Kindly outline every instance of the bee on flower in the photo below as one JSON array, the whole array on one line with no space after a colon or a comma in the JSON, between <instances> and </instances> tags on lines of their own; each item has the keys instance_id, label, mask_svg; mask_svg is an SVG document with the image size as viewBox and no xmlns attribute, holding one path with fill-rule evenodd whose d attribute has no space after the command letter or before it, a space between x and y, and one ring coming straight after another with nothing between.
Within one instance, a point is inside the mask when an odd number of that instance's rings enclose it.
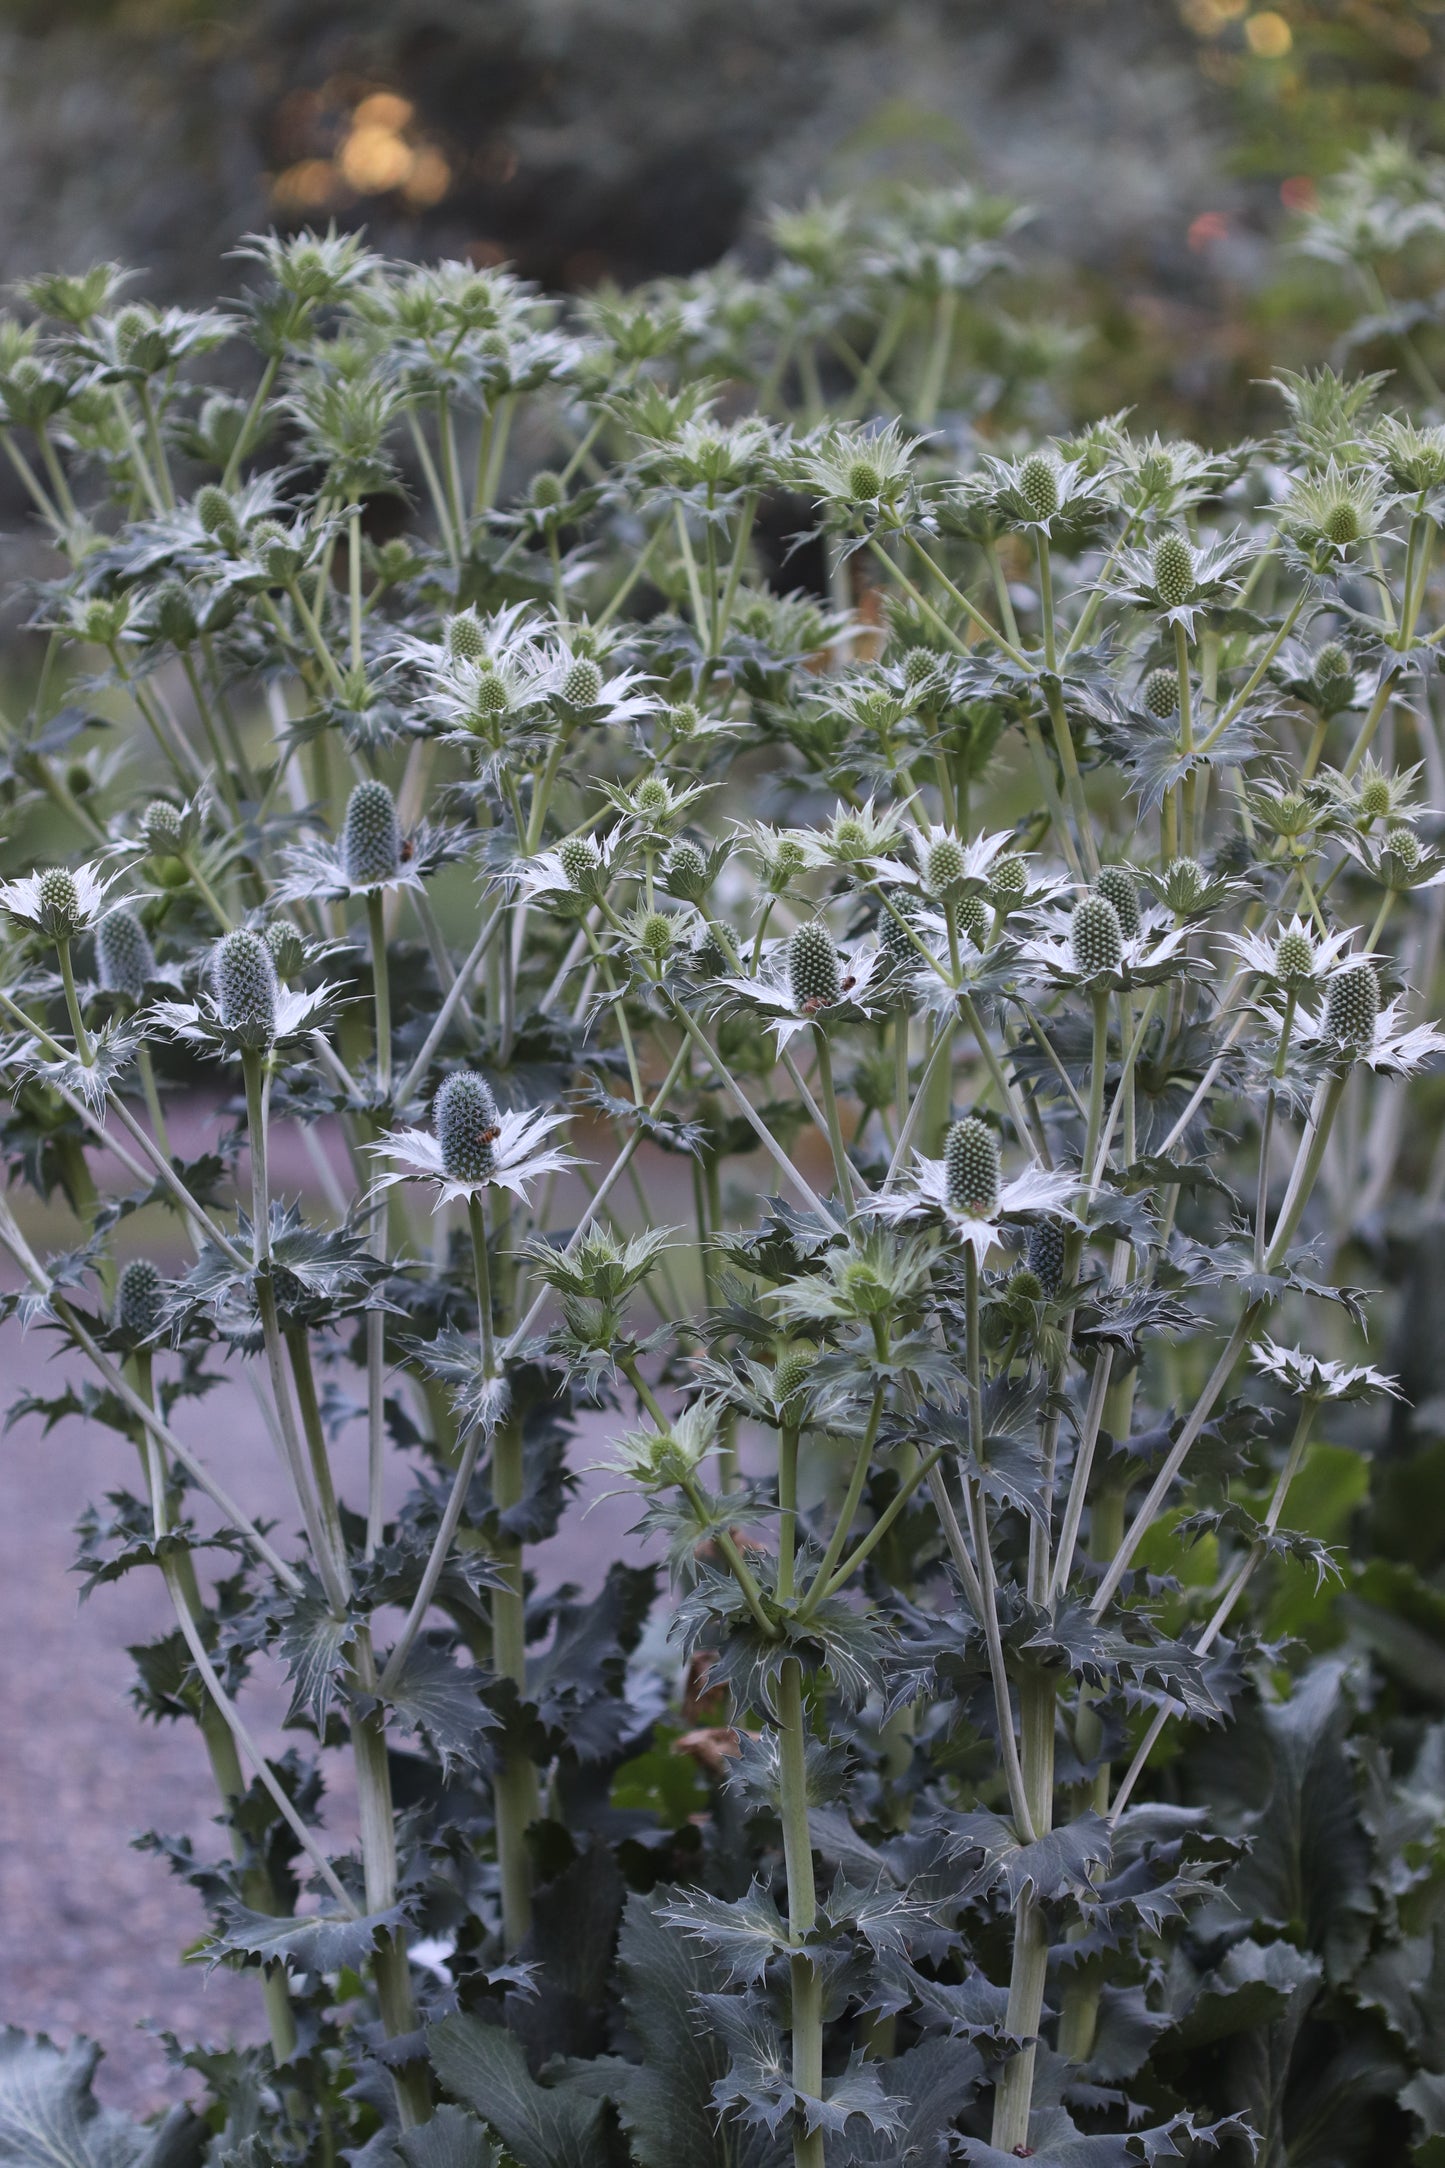
<instances>
[{"instance_id":1,"label":"bee on flower","mask_svg":"<svg viewBox=\"0 0 1445 2168\"><path fill-rule=\"evenodd\" d=\"M501 1110L489 1082L474 1070L457 1070L444 1080L433 1099L431 1129L410 1128L386 1132L369 1150L388 1164L375 1183L379 1191L406 1181L422 1181L434 1189L434 1211L447 1202L475 1197L495 1185L527 1201L528 1185L544 1175L576 1164L567 1149L545 1141L566 1121L566 1115L538 1110Z\"/></svg>"}]
</instances>

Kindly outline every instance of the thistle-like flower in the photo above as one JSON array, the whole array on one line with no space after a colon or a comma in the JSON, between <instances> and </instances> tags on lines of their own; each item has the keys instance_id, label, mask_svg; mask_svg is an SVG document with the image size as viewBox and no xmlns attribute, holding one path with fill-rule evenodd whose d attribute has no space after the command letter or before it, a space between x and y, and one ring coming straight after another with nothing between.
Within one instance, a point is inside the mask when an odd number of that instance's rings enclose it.
<instances>
[{"instance_id":1,"label":"thistle-like flower","mask_svg":"<svg viewBox=\"0 0 1445 2168\"><path fill-rule=\"evenodd\" d=\"M1070 1201L1081 1185L1078 1174L1031 1165L1010 1181L1002 1181L998 1140L994 1132L976 1116L952 1124L946 1138L944 1158L935 1160L915 1154L909 1178L870 1197L862 1209L890 1223L922 1219L941 1220L954 1240L973 1249L980 1262L999 1239L1004 1226L1045 1219L1074 1221Z\"/></svg>"},{"instance_id":2,"label":"thistle-like flower","mask_svg":"<svg viewBox=\"0 0 1445 2168\"><path fill-rule=\"evenodd\" d=\"M156 958L150 939L136 914L125 905L116 905L96 923L94 938L97 975L103 990L120 994L136 1004L143 998L147 984L156 974Z\"/></svg>"},{"instance_id":3,"label":"thistle-like flower","mask_svg":"<svg viewBox=\"0 0 1445 2168\"><path fill-rule=\"evenodd\" d=\"M1040 933L1022 946L1023 959L1049 984L1059 987L1088 987L1094 990L1155 984L1190 967L1180 952L1186 933L1181 926L1161 928L1157 912L1141 920L1141 931L1133 937L1126 935L1114 904L1097 889L1080 898L1068 918L1056 913L1046 919Z\"/></svg>"},{"instance_id":4,"label":"thistle-like flower","mask_svg":"<svg viewBox=\"0 0 1445 2168\"><path fill-rule=\"evenodd\" d=\"M782 1049L798 1033L816 1023L827 1027L832 1021L854 1021L877 1013L882 1004L880 982L886 953L869 940L837 944L822 919L802 922L787 939L769 944L756 976L724 975L716 981L718 993L737 1005L754 1007L766 1017Z\"/></svg>"},{"instance_id":5,"label":"thistle-like flower","mask_svg":"<svg viewBox=\"0 0 1445 2168\"><path fill-rule=\"evenodd\" d=\"M0 884L0 905L19 923L56 941L70 941L95 924L102 912L105 896L114 879L97 873L90 865L72 869L56 867Z\"/></svg>"},{"instance_id":6,"label":"thistle-like flower","mask_svg":"<svg viewBox=\"0 0 1445 2168\"><path fill-rule=\"evenodd\" d=\"M281 986L270 944L263 935L242 927L225 935L212 952L209 969L210 987L202 985L194 1002L159 1002L151 1012L157 1024L173 1036L218 1055L261 1051L317 1026L338 989L328 982L311 991L297 991Z\"/></svg>"},{"instance_id":7,"label":"thistle-like flower","mask_svg":"<svg viewBox=\"0 0 1445 2168\"><path fill-rule=\"evenodd\" d=\"M347 803L341 834L334 844L313 838L284 853L282 877L275 890L277 901L340 900L388 888L420 889L427 877L462 854L467 842L461 829L421 826L409 836L403 836L394 798L386 783L368 778L354 786Z\"/></svg>"},{"instance_id":8,"label":"thistle-like flower","mask_svg":"<svg viewBox=\"0 0 1445 2168\"><path fill-rule=\"evenodd\" d=\"M139 1346L154 1339L161 1329L164 1291L164 1283L158 1269L149 1259L137 1258L127 1262L118 1276L112 1322L117 1333L130 1345Z\"/></svg>"},{"instance_id":9,"label":"thistle-like flower","mask_svg":"<svg viewBox=\"0 0 1445 2168\"><path fill-rule=\"evenodd\" d=\"M1360 1061L1379 1074L1413 1075L1435 1054L1445 1049L1445 1036L1434 1025L1406 1026L1403 1015L1406 997L1402 994L1385 1004L1375 966L1366 957L1343 960L1327 981L1324 1004L1317 1015L1300 1015L1295 1026L1295 1040L1334 1068Z\"/></svg>"},{"instance_id":10,"label":"thistle-like flower","mask_svg":"<svg viewBox=\"0 0 1445 2168\"><path fill-rule=\"evenodd\" d=\"M434 1210L446 1201L477 1196L491 1185L507 1189L525 1201L529 1183L550 1172L562 1170L575 1163L569 1151L543 1141L567 1120L565 1114L500 1109L487 1081L474 1071L457 1071L444 1080L433 1101L431 1131L412 1128L387 1133L368 1149L389 1165L376 1181L378 1191L408 1180L426 1181L435 1187Z\"/></svg>"}]
</instances>

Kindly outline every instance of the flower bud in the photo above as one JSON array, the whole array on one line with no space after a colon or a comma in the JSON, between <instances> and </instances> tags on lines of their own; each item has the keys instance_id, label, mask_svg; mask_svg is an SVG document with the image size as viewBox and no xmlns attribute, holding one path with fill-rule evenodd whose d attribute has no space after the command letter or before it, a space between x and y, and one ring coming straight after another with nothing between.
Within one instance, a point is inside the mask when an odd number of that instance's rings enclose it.
<instances>
[{"instance_id":1,"label":"flower bud","mask_svg":"<svg viewBox=\"0 0 1445 2168\"><path fill-rule=\"evenodd\" d=\"M884 486L884 476L878 465L870 460L860 457L850 462L846 475L846 492L851 501L863 503L875 501L880 497Z\"/></svg>"},{"instance_id":2,"label":"flower bud","mask_svg":"<svg viewBox=\"0 0 1445 2168\"><path fill-rule=\"evenodd\" d=\"M818 1350L812 1342L798 1341L780 1349L775 1358L773 1389L775 1403L781 1412L801 1392L817 1360Z\"/></svg>"},{"instance_id":3,"label":"flower bud","mask_svg":"<svg viewBox=\"0 0 1445 2168\"><path fill-rule=\"evenodd\" d=\"M1340 547L1346 547L1358 541L1361 535L1361 522L1358 507L1349 499L1341 498L1327 509L1322 522L1323 532L1332 543Z\"/></svg>"},{"instance_id":4,"label":"flower bud","mask_svg":"<svg viewBox=\"0 0 1445 2168\"><path fill-rule=\"evenodd\" d=\"M469 614L463 613L447 618L444 629L444 645L449 658L452 662L479 664L486 658L485 634L479 622Z\"/></svg>"},{"instance_id":5,"label":"flower bud","mask_svg":"<svg viewBox=\"0 0 1445 2168\"><path fill-rule=\"evenodd\" d=\"M149 1259L137 1258L126 1263L118 1277L113 1317L114 1326L129 1339L138 1343L154 1338L160 1327L163 1284L162 1277L156 1267Z\"/></svg>"},{"instance_id":6,"label":"flower bud","mask_svg":"<svg viewBox=\"0 0 1445 2168\"><path fill-rule=\"evenodd\" d=\"M473 727L485 730L509 710L510 700L505 682L496 670L488 666L481 669L470 691L471 722Z\"/></svg>"},{"instance_id":7,"label":"flower bud","mask_svg":"<svg viewBox=\"0 0 1445 2168\"><path fill-rule=\"evenodd\" d=\"M1153 578L1155 589L1166 606L1175 607L1186 603L1195 590L1194 552L1183 534L1171 530L1161 535L1155 543L1152 558Z\"/></svg>"},{"instance_id":8,"label":"flower bud","mask_svg":"<svg viewBox=\"0 0 1445 2168\"><path fill-rule=\"evenodd\" d=\"M279 977L283 979L295 976L304 966L306 951L304 937L293 922L283 917L270 922L263 930L262 937L271 953Z\"/></svg>"},{"instance_id":9,"label":"flower bud","mask_svg":"<svg viewBox=\"0 0 1445 2168\"><path fill-rule=\"evenodd\" d=\"M445 1079L433 1101L433 1123L447 1180L473 1184L488 1181L496 1165L495 1141L501 1127L495 1094L482 1076L472 1071L456 1071Z\"/></svg>"},{"instance_id":10,"label":"flower bud","mask_svg":"<svg viewBox=\"0 0 1445 2168\"><path fill-rule=\"evenodd\" d=\"M1298 986L1308 982L1313 977L1315 965L1315 946L1309 934L1301 929L1291 929L1281 935L1276 945L1274 960L1274 975L1285 986Z\"/></svg>"},{"instance_id":11,"label":"flower bud","mask_svg":"<svg viewBox=\"0 0 1445 2168\"><path fill-rule=\"evenodd\" d=\"M95 934L96 969L101 987L139 1002L156 967L152 945L138 917L127 906L117 906L105 914L97 924Z\"/></svg>"},{"instance_id":12,"label":"flower bud","mask_svg":"<svg viewBox=\"0 0 1445 2168\"><path fill-rule=\"evenodd\" d=\"M877 925L879 946L896 963L907 964L917 960L918 952L905 923L914 919L917 907L910 893L905 891L894 894L880 910Z\"/></svg>"},{"instance_id":13,"label":"flower bud","mask_svg":"<svg viewBox=\"0 0 1445 2168\"><path fill-rule=\"evenodd\" d=\"M954 894L966 875L966 862L962 846L952 837L945 836L932 844L927 851L924 866L925 881L931 893L940 898L946 898Z\"/></svg>"},{"instance_id":14,"label":"flower bud","mask_svg":"<svg viewBox=\"0 0 1445 2168\"><path fill-rule=\"evenodd\" d=\"M395 801L387 784L377 779L365 779L354 787L348 799L340 845L340 860L347 879L357 886L375 887L394 877L399 867L402 839Z\"/></svg>"},{"instance_id":15,"label":"flower bud","mask_svg":"<svg viewBox=\"0 0 1445 2168\"><path fill-rule=\"evenodd\" d=\"M558 859L572 889L584 895L595 895L601 887L602 862L600 848L591 836L581 835L565 838L558 848Z\"/></svg>"},{"instance_id":16,"label":"flower bud","mask_svg":"<svg viewBox=\"0 0 1445 2168\"><path fill-rule=\"evenodd\" d=\"M199 627L191 597L183 584L176 579L160 583L153 593L151 604L151 617L157 634L161 639L178 648L189 646L197 638Z\"/></svg>"},{"instance_id":17,"label":"flower bud","mask_svg":"<svg viewBox=\"0 0 1445 2168\"><path fill-rule=\"evenodd\" d=\"M1141 702L1147 713L1161 720L1167 719L1175 713L1179 704L1179 682L1177 670L1161 665L1149 671L1143 680L1140 690Z\"/></svg>"},{"instance_id":18,"label":"flower bud","mask_svg":"<svg viewBox=\"0 0 1445 2168\"><path fill-rule=\"evenodd\" d=\"M838 955L831 936L823 923L816 920L799 925L790 938L787 955L789 987L794 1008L806 1015L837 1004L841 998L841 976Z\"/></svg>"},{"instance_id":19,"label":"flower bud","mask_svg":"<svg viewBox=\"0 0 1445 2168\"><path fill-rule=\"evenodd\" d=\"M1046 1296L1057 1292L1062 1280L1066 1254L1066 1241L1064 1231L1057 1221L1039 1221L1031 1228L1026 1247L1027 1268L1036 1276Z\"/></svg>"},{"instance_id":20,"label":"flower bud","mask_svg":"<svg viewBox=\"0 0 1445 2168\"><path fill-rule=\"evenodd\" d=\"M939 675L941 658L927 647L915 647L908 650L902 661L902 673L905 684L914 692L932 685Z\"/></svg>"},{"instance_id":21,"label":"flower bud","mask_svg":"<svg viewBox=\"0 0 1445 2168\"><path fill-rule=\"evenodd\" d=\"M142 833L148 849L153 856L175 855L182 846L182 816L168 801L157 799L148 804L142 817Z\"/></svg>"},{"instance_id":22,"label":"flower bud","mask_svg":"<svg viewBox=\"0 0 1445 2168\"><path fill-rule=\"evenodd\" d=\"M229 494L217 484L205 484L197 493L194 504L197 520L204 532L213 536L222 536L224 530L235 527L235 511Z\"/></svg>"},{"instance_id":23,"label":"flower bud","mask_svg":"<svg viewBox=\"0 0 1445 2168\"><path fill-rule=\"evenodd\" d=\"M1373 1040L1381 1005L1379 981L1374 966L1362 960L1343 969L1331 980L1327 994L1324 1024L1326 1036L1342 1045L1351 1046L1366 1044Z\"/></svg>"},{"instance_id":24,"label":"flower bud","mask_svg":"<svg viewBox=\"0 0 1445 2168\"><path fill-rule=\"evenodd\" d=\"M653 823L666 819L673 809L673 795L665 779L657 775L649 775L638 784L633 794L633 806L637 815Z\"/></svg>"},{"instance_id":25,"label":"flower bud","mask_svg":"<svg viewBox=\"0 0 1445 2168\"><path fill-rule=\"evenodd\" d=\"M1360 817L1367 822L1388 816L1391 806L1391 792L1389 780L1386 776L1376 774L1368 778L1361 788L1357 801L1357 807Z\"/></svg>"},{"instance_id":26,"label":"flower bud","mask_svg":"<svg viewBox=\"0 0 1445 2168\"><path fill-rule=\"evenodd\" d=\"M952 1209L973 1218L988 1219L997 1208L1001 1171L999 1142L994 1132L980 1119L972 1115L952 1124L947 1132L944 1154L947 1201Z\"/></svg>"},{"instance_id":27,"label":"flower bud","mask_svg":"<svg viewBox=\"0 0 1445 2168\"><path fill-rule=\"evenodd\" d=\"M1102 894L1092 894L1082 899L1073 912L1070 929L1070 942L1076 968L1083 978L1094 979L1115 974L1121 967L1123 939L1119 916L1113 904Z\"/></svg>"},{"instance_id":28,"label":"flower bud","mask_svg":"<svg viewBox=\"0 0 1445 2168\"><path fill-rule=\"evenodd\" d=\"M692 901L701 901L709 886L707 862L701 850L694 843L680 838L672 846L664 863L664 880L670 892Z\"/></svg>"},{"instance_id":29,"label":"flower bud","mask_svg":"<svg viewBox=\"0 0 1445 2168\"><path fill-rule=\"evenodd\" d=\"M544 469L534 474L529 489L529 501L535 509L545 511L554 510L562 506L566 499L566 489L562 476L553 470Z\"/></svg>"},{"instance_id":30,"label":"flower bud","mask_svg":"<svg viewBox=\"0 0 1445 2168\"><path fill-rule=\"evenodd\" d=\"M564 674L559 690L560 699L569 707L579 710L591 708L598 702L603 686L603 676L598 664L589 657L580 656L573 661Z\"/></svg>"},{"instance_id":31,"label":"flower bud","mask_svg":"<svg viewBox=\"0 0 1445 2168\"><path fill-rule=\"evenodd\" d=\"M1060 510L1059 473L1056 462L1045 453L1033 453L1024 461L1018 476L1018 490L1035 518L1044 522Z\"/></svg>"},{"instance_id":32,"label":"flower bud","mask_svg":"<svg viewBox=\"0 0 1445 2168\"><path fill-rule=\"evenodd\" d=\"M237 929L224 936L215 947L212 969L221 1023L253 1043L269 1042L274 1036L279 988L271 952L263 938L247 929Z\"/></svg>"},{"instance_id":33,"label":"flower bud","mask_svg":"<svg viewBox=\"0 0 1445 2168\"><path fill-rule=\"evenodd\" d=\"M1127 939L1137 939L1141 930L1141 920L1138 885L1132 868L1122 862L1102 866L1094 884L1094 892L1112 904L1118 918L1122 934Z\"/></svg>"},{"instance_id":34,"label":"flower bud","mask_svg":"<svg viewBox=\"0 0 1445 2168\"><path fill-rule=\"evenodd\" d=\"M1196 860L1184 856L1173 859L1165 869L1163 880L1163 893L1166 904L1176 916L1183 916L1195 908L1207 885L1205 873Z\"/></svg>"},{"instance_id":35,"label":"flower bud","mask_svg":"<svg viewBox=\"0 0 1445 2168\"><path fill-rule=\"evenodd\" d=\"M981 950L985 946L991 927L991 914L983 896L971 891L960 897L954 907L955 921L959 931L965 935L974 947Z\"/></svg>"},{"instance_id":36,"label":"flower bud","mask_svg":"<svg viewBox=\"0 0 1445 2168\"><path fill-rule=\"evenodd\" d=\"M1399 869L1412 874L1418 867L1422 853L1419 839L1409 827L1401 822L1387 827L1384 856L1394 860Z\"/></svg>"},{"instance_id":37,"label":"flower bud","mask_svg":"<svg viewBox=\"0 0 1445 2168\"><path fill-rule=\"evenodd\" d=\"M671 706L667 712L668 724L676 737L690 737L701 727L702 717L701 712L694 703L684 701Z\"/></svg>"},{"instance_id":38,"label":"flower bud","mask_svg":"<svg viewBox=\"0 0 1445 2168\"><path fill-rule=\"evenodd\" d=\"M677 920L663 911L645 913L638 927L638 940L643 951L656 963L663 963L672 952L677 928Z\"/></svg>"},{"instance_id":39,"label":"flower bud","mask_svg":"<svg viewBox=\"0 0 1445 2168\"><path fill-rule=\"evenodd\" d=\"M69 940L81 930L82 916L78 887L72 874L65 867L50 868L40 876L37 888L40 921L55 940Z\"/></svg>"},{"instance_id":40,"label":"flower bud","mask_svg":"<svg viewBox=\"0 0 1445 2168\"><path fill-rule=\"evenodd\" d=\"M996 860L992 869L988 890L988 899L995 909L1005 911L1021 899L1027 891L1028 873L1026 860L1018 853L1005 853Z\"/></svg>"},{"instance_id":41,"label":"flower bud","mask_svg":"<svg viewBox=\"0 0 1445 2168\"><path fill-rule=\"evenodd\" d=\"M1353 687L1354 675L1354 662L1347 648L1341 642L1331 641L1321 647L1314 660L1314 682L1322 697L1333 704L1337 704L1345 698Z\"/></svg>"}]
</instances>

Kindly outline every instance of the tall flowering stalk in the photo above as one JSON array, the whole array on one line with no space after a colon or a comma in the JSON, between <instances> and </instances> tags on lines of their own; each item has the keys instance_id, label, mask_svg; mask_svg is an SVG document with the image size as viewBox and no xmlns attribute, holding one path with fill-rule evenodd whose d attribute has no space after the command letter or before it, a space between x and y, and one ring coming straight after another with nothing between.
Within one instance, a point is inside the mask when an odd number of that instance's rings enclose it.
<instances>
[{"instance_id":1,"label":"tall flowering stalk","mask_svg":"<svg viewBox=\"0 0 1445 2168\"><path fill-rule=\"evenodd\" d=\"M280 2158L649 2167L1169 2159L1276 2130L1305 2054L1378 2007L1431 2076L1397 1964L1263 1886L1269 1807L1211 1797L1201 1726L1303 1727L1327 1759L1347 1687L1283 1648L1271 1605L1340 1562L1290 1517L1334 1425L1398 1385L1365 1361L1344 1255L1418 1156L1408 1081L1436 1063L1444 763L1426 669L1441 630L1432 558L1445 440L1328 371L1286 380L1274 439L1212 454L1103 423L1044 443L1020 439L986 280L1006 267L1009 207L950 189L915 194L879 220L825 205L776 222L777 265L562 309L504 271L388 265L347 236L252 239L253 289L226 315L125 302L111 274L31 282L26 319L0 326L1 431L60 553L39 613L53 643L34 713L9 749L4 1038L10 1163L71 1207L70 1246L44 1258L17 1202L0 1213L19 1317L59 1334L89 1382L20 1403L50 1420L81 1409L139 1444L143 1480L84 1523L87 1571L160 1570L177 1623L141 1660L140 1706L197 1719L224 1805L226 1857L165 1845L208 1903L210 1955L262 1973L271 2045L206 2065L216 2143ZM294 1508L270 1529L213 1474L193 1401L241 1361ZM546 1554L590 1458L637 1506L630 1547L568 1584ZM121 768L57 712L67 672L101 668L131 719L135 759ZM306 1748L268 1755L248 1721L247 1678L279 1668ZM765 537L806 504L827 592L783 591ZM259 359L246 402L204 382L204 355L249 338ZM997 450L959 460L933 424L985 399ZM1381 2144L1422 2111L1402 2064L1370 2094ZM283 1123L306 1138L316 1195L286 1196L272 1145ZM206 1154L180 1157L166 1109L205 1080ZM349 1754L358 1844L324 1814L326 1771ZM26 816L44 799L72 848L30 865ZM365 1485L343 1496L334 1447L348 1422L366 1432ZM1273 2026L1264 2076L1237 2036ZM1326 1964L1340 2007L1309 2015Z\"/></svg>"}]
</instances>

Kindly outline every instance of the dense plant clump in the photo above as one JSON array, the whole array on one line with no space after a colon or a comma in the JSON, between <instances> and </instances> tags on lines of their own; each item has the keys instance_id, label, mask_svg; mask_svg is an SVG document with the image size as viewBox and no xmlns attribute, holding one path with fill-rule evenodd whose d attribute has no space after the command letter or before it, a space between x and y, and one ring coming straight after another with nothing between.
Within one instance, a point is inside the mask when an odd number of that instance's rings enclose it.
<instances>
[{"instance_id":1,"label":"dense plant clump","mask_svg":"<svg viewBox=\"0 0 1445 2168\"><path fill-rule=\"evenodd\" d=\"M0 325L1 434L64 563L34 603L50 644L32 712L8 744L4 1142L11 1170L74 1212L76 1245L42 1257L18 1202L0 1206L16 1316L70 1345L76 1380L17 1412L105 1422L140 1460L80 1529L90 1583L158 1571L175 1629L137 1656L143 1713L197 1724L227 1840L149 1838L206 1903L210 1957L257 1975L266 2046L174 2049L205 2093L153 2135L95 2116L85 2058L6 2035L0 2102L71 2130L69 2158L666 2168L1400 2158L1445 2133L1439 1940L1442 1735L1397 1686L1441 1604L1423 1579L1351 1584L1356 1615L1384 1618L1377 1664L1331 1609L1359 1450L1400 1389L1367 1353L1345 1250L1375 1231L1402 1163L1430 1189L1406 1107L1445 1044L1431 1017L1442 919L1436 541L1445 429L1383 410L1375 380L1285 377L1275 437L1210 453L1108 421L1045 440L1023 422L1058 338L1011 323L978 292L1003 263L1009 208L954 190L870 222L828 205L776 220L777 264L559 308L502 271L391 265L335 235L248 243L259 283L224 313L150 309L109 269L28 283L29 320ZM264 1527L213 1475L195 1410L241 1357L294 1495L294 1527ZM530 1560L599 1458L648 1538L583 1591L542 1585ZM342 1141L355 1179L294 1200L271 1177L275 1125ZM298 1745L269 1760L246 1723L247 1677L281 1666ZM339 1855L322 1811L334 1756L354 1762L361 1845ZM248 400L206 382L203 358L249 339L260 372ZM201 1156L176 1151L166 1112L184 1090L213 1114ZM337 1495L334 1439L353 1422L368 1444L364 1495Z\"/></svg>"}]
</instances>

